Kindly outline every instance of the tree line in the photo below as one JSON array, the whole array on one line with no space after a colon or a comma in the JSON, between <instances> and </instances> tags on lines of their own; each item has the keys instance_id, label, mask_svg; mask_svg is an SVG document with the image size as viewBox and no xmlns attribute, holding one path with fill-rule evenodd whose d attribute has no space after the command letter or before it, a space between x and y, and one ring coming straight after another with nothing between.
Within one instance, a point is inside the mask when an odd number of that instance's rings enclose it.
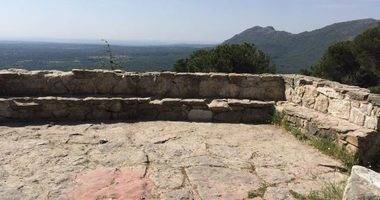
<instances>
[{"instance_id":1,"label":"tree line","mask_svg":"<svg viewBox=\"0 0 380 200\"><path fill-rule=\"evenodd\" d=\"M332 45L328 48L320 60L308 70L301 70L300 73L339 82L346 84L369 88L373 92L380 93L380 23L375 27L368 30L349 41L340 42ZM178 60L173 67L176 72L213 72L236 73L253 73L257 74L264 73L275 73L275 65L270 61L270 57L260 50L256 48L254 44L247 43L230 45L224 44L211 49L203 49L196 51L187 58Z\"/></svg>"}]
</instances>

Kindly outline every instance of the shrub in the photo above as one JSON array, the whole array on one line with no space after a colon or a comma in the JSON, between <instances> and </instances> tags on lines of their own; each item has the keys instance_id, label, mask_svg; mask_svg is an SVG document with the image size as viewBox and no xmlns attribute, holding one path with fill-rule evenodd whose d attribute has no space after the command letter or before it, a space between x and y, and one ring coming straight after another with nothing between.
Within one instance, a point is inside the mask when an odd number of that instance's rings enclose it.
<instances>
[{"instance_id":1,"label":"shrub","mask_svg":"<svg viewBox=\"0 0 380 200\"><path fill-rule=\"evenodd\" d=\"M174 67L174 71L181 72L213 72L236 73L275 73L275 68L273 64L271 64L269 56L265 55L262 51L258 50L253 44L244 43L242 44L236 44L230 45L226 44L218 46L216 48L208 50L204 49L194 52L190 57L186 59L182 59L178 60Z\"/></svg>"}]
</instances>

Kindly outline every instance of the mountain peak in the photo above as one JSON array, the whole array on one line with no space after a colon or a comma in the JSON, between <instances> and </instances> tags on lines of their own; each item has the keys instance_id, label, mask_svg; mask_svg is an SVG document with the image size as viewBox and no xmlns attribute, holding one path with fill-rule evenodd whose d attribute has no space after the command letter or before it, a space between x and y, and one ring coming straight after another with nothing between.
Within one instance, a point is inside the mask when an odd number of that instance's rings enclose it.
<instances>
[{"instance_id":1,"label":"mountain peak","mask_svg":"<svg viewBox=\"0 0 380 200\"><path fill-rule=\"evenodd\" d=\"M276 31L274 27L272 26L263 27L261 26L255 26L251 28L246 30L247 31L255 31L268 32L272 32Z\"/></svg>"}]
</instances>

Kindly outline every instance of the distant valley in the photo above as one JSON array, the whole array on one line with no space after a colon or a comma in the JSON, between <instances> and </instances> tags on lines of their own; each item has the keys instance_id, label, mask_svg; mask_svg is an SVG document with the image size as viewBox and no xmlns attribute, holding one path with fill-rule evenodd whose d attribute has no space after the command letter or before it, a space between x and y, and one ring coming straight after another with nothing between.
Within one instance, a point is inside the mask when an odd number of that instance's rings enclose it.
<instances>
[{"instance_id":1,"label":"distant valley","mask_svg":"<svg viewBox=\"0 0 380 200\"><path fill-rule=\"evenodd\" d=\"M225 41L224 44L236 44L246 42L253 43L261 50L270 55L272 62L277 66L277 72L284 73L297 73L301 69L308 68L316 62L330 45L337 42L351 39L358 35L369 28L373 27L380 21L373 19L364 19L333 24L317 30L295 34L283 31L279 31L270 26L266 27L261 27L257 26L244 31ZM48 42L5 42L0 41L0 69L11 68L23 68L32 70L43 69L70 70L74 68L107 68L107 55L105 45L93 44L58 43ZM188 45L190 44L176 45L138 46L129 46L115 45L111 43L112 52L116 60L124 69L132 71L162 71L171 70L175 62L179 59L186 58L193 52L200 49L213 47L213 45Z\"/></svg>"},{"instance_id":2,"label":"distant valley","mask_svg":"<svg viewBox=\"0 0 380 200\"><path fill-rule=\"evenodd\" d=\"M60 70L67 71L76 68L87 68L91 69L98 68L109 68L106 65L108 57L106 50L105 45L89 44L50 43L48 42L0 42L0 69L13 68L22 68L32 70L37 70L41 69L48 70ZM186 57L196 50L207 47L207 45L173 45L151 46L120 46L111 44L112 53L118 63L125 69L131 71L156 71L171 70L172 67L176 60Z\"/></svg>"}]
</instances>

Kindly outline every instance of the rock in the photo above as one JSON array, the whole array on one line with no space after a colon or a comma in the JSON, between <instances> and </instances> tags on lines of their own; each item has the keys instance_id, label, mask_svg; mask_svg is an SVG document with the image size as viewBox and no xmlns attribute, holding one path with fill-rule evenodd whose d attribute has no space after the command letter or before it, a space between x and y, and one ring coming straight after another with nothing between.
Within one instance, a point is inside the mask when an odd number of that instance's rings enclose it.
<instances>
[{"instance_id":1,"label":"rock","mask_svg":"<svg viewBox=\"0 0 380 200\"><path fill-rule=\"evenodd\" d=\"M320 94L316 99L314 107L314 109L321 112L326 113L329 105L329 101L328 97L324 96L326 95Z\"/></svg>"},{"instance_id":2,"label":"rock","mask_svg":"<svg viewBox=\"0 0 380 200\"><path fill-rule=\"evenodd\" d=\"M378 94L370 94L368 98L368 100L372 103L377 106L380 106L380 95Z\"/></svg>"},{"instance_id":3,"label":"rock","mask_svg":"<svg viewBox=\"0 0 380 200\"><path fill-rule=\"evenodd\" d=\"M366 99L367 98L369 94L368 92L364 92L359 90L349 90L347 93L347 94L350 98L351 99L362 101Z\"/></svg>"},{"instance_id":4,"label":"rock","mask_svg":"<svg viewBox=\"0 0 380 200\"><path fill-rule=\"evenodd\" d=\"M318 95L318 93L315 87L313 86L307 85L303 87L305 87L305 90L302 101L302 105L303 105L309 108L313 108L315 104L316 100L316 98Z\"/></svg>"},{"instance_id":5,"label":"rock","mask_svg":"<svg viewBox=\"0 0 380 200\"><path fill-rule=\"evenodd\" d=\"M370 116L372 117L366 117L365 123L365 127L371 129L375 130L379 130L380 122L379 123L380 118L375 116Z\"/></svg>"},{"instance_id":6,"label":"rock","mask_svg":"<svg viewBox=\"0 0 380 200\"><path fill-rule=\"evenodd\" d=\"M221 111L221 112L224 111L229 111L230 109L230 108L227 101L225 100L216 99L214 100L208 105L209 109L213 111L218 111L216 112Z\"/></svg>"},{"instance_id":7,"label":"rock","mask_svg":"<svg viewBox=\"0 0 380 200\"><path fill-rule=\"evenodd\" d=\"M206 77L202 77L202 78L199 85L199 93L200 97L210 98L211 97L219 97L220 95L219 91L222 91L224 86L228 84L228 77L227 75L223 76L223 75L214 74Z\"/></svg>"},{"instance_id":8,"label":"rock","mask_svg":"<svg viewBox=\"0 0 380 200\"><path fill-rule=\"evenodd\" d=\"M345 100L334 99L330 99L329 104L328 111L331 115L344 119L349 119L350 112L351 106L350 101L345 99Z\"/></svg>"},{"instance_id":9,"label":"rock","mask_svg":"<svg viewBox=\"0 0 380 200\"><path fill-rule=\"evenodd\" d=\"M373 105L370 103L362 103L361 102L360 107L361 112L365 113L367 115L371 115L371 112L373 108Z\"/></svg>"},{"instance_id":10,"label":"rock","mask_svg":"<svg viewBox=\"0 0 380 200\"><path fill-rule=\"evenodd\" d=\"M229 106L234 107L252 108L272 107L273 107L274 103L273 101L254 101L246 99L241 99L243 100L237 99L228 99L227 101Z\"/></svg>"},{"instance_id":11,"label":"rock","mask_svg":"<svg viewBox=\"0 0 380 200\"><path fill-rule=\"evenodd\" d=\"M356 131L351 132L346 135L346 141L351 144L357 147L362 147L368 145L369 142L367 136L368 138L368 132L360 130L356 130Z\"/></svg>"},{"instance_id":12,"label":"rock","mask_svg":"<svg viewBox=\"0 0 380 200\"><path fill-rule=\"evenodd\" d=\"M361 112L361 110L357 108L354 108L354 106L351 110L350 114L349 121L361 126L365 125L364 124L365 118L365 114Z\"/></svg>"},{"instance_id":13,"label":"rock","mask_svg":"<svg viewBox=\"0 0 380 200\"><path fill-rule=\"evenodd\" d=\"M205 100L206 99L182 99L181 102L182 103L189 106L194 107L202 107L207 108L207 104Z\"/></svg>"},{"instance_id":14,"label":"rock","mask_svg":"<svg viewBox=\"0 0 380 200\"><path fill-rule=\"evenodd\" d=\"M372 200L380 199L380 174L373 171L369 169L359 166L354 166L352 169L351 175L349 179L344 193L343 200L357 200L361 199L366 200Z\"/></svg>"},{"instance_id":15,"label":"rock","mask_svg":"<svg viewBox=\"0 0 380 200\"><path fill-rule=\"evenodd\" d=\"M323 94L328 97L336 99L341 99L344 97L339 93L334 90L334 89L327 87L318 87L317 90L318 92Z\"/></svg>"},{"instance_id":16,"label":"rock","mask_svg":"<svg viewBox=\"0 0 380 200\"><path fill-rule=\"evenodd\" d=\"M166 98L161 100L162 104L163 105L172 106L176 106L181 105L182 101L181 103L181 99L175 98Z\"/></svg>"}]
</instances>

